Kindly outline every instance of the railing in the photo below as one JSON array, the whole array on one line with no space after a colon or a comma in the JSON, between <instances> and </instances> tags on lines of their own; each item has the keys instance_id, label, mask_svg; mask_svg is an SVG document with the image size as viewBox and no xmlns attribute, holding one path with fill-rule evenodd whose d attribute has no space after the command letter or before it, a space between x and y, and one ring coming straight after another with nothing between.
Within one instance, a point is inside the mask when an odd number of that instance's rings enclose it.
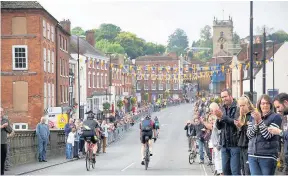
<instances>
[{"instance_id":1,"label":"railing","mask_svg":"<svg viewBox=\"0 0 288 176\"><path fill-rule=\"evenodd\" d=\"M35 130L28 130L24 131L16 131L14 136L8 139L10 154L10 158L12 165L19 165L23 164L37 161L38 155L38 141L36 135ZM49 142L47 148L47 158L51 158L59 156L63 156L64 158L65 152L65 134L63 130L50 130ZM125 124L117 127L113 132L109 132L108 141L108 145L122 138L125 132L129 131L131 127L130 122ZM137 115L133 116L135 123L143 116L148 113L145 111Z\"/></svg>"}]
</instances>

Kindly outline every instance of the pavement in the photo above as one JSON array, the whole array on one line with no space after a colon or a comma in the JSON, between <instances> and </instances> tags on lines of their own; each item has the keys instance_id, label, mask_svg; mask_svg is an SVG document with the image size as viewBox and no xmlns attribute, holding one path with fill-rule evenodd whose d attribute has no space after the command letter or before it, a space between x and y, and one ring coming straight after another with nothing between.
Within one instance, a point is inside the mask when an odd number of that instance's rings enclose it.
<instances>
[{"instance_id":1,"label":"pavement","mask_svg":"<svg viewBox=\"0 0 288 176\"><path fill-rule=\"evenodd\" d=\"M86 172L85 160L81 159L63 163L63 161L68 161L62 158L50 160L46 163L39 163L27 165L23 165L15 168L11 168L11 171L4 173L11 175L21 174L20 170L22 170L22 174L37 175L116 175L212 175L211 169L205 165L201 165L197 162L191 165L189 164L188 159L189 154L186 133L187 132L183 130L187 120L191 120L193 111L192 104L185 104L178 106L170 107L152 114L153 117L158 116L161 126L158 140L153 145L153 154L147 171L141 164L139 126L138 124L134 125L130 131L124 135L124 137L119 141L109 146L105 154L101 154L97 158L96 168ZM39 166L47 163L47 166L43 168ZM38 168L35 166L39 164Z\"/></svg>"}]
</instances>

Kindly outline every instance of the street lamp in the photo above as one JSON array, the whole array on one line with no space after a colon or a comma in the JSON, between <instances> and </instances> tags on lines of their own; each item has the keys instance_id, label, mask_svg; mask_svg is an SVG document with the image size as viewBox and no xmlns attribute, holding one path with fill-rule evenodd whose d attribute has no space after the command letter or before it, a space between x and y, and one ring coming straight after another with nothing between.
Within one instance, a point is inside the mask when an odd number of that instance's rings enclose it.
<instances>
[{"instance_id":1,"label":"street lamp","mask_svg":"<svg viewBox=\"0 0 288 176\"><path fill-rule=\"evenodd\" d=\"M272 42L273 52L273 64L272 62L273 66L272 64L273 70L272 68L273 72L272 70L273 74L272 72L273 77L272 75L273 79L272 77L273 81L273 97L274 99L274 95L275 91L274 93L275 89L274 91L275 87L275 77L274 73L275 75L274 68L274 48L275 42L271 40L269 40L265 43L271 44Z\"/></svg>"}]
</instances>

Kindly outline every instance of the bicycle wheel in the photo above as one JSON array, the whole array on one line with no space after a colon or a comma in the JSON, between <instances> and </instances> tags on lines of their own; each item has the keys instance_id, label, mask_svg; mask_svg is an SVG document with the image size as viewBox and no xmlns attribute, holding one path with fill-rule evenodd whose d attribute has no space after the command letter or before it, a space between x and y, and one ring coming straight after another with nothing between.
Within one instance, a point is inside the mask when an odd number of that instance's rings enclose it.
<instances>
[{"instance_id":1,"label":"bicycle wheel","mask_svg":"<svg viewBox=\"0 0 288 176\"><path fill-rule=\"evenodd\" d=\"M192 164L195 162L195 156L194 152L191 152L189 155L189 163Z\"/></svg>"},{"instance_id":2,"label":"bicycle wheel","mask_svg":"<svg viewBox=\"0 0 288 176\"><path fill-rule=\"evenodd\" d=\"M91 160L90 158L91 154L89 153L91 153L89 149L86 154L86 168L88 172L90 170Z\"/></svg>"},{"instance_id":3,"label":"bicycle wheel","mask_svg":"<svg viewBox=\"0 0 288 176\"><path fill-rule=\"evenodd\" d=\"M146 150L145 154L146 152L145 161L145 170L149 169L148 168L150 156L149 147L148 142L146 145Z\"/></svg>"}]
</instances>

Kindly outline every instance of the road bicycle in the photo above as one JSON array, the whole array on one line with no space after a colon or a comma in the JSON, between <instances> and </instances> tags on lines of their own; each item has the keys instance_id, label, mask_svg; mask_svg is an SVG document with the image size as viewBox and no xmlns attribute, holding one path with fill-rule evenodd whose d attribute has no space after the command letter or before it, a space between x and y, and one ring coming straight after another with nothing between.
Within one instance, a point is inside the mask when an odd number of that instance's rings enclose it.
<instances>
[{"instance_id":1,"label":"road bicycle","mask_svg":"<svg viewBox=\"0 0 288 176\"><path fill-rule=\"evenodd\" d=\"M145 136L145 153L144 160L145 166L145 170L147 170L149 165L150 159L151 153L150 155L149 144L149 136ZM154 139L154 143L156 140L156 138L151 138Z\"/></svg>"},{"instance_id":2,"label":"road bicycle","mask_svg":"<svg viewBox=\"0 0 288 176\"><path fill-rule=\"evenodd\" d=\"M94 170L95 167L96 159L96 155L95 157L95 161L93 161L93 146L97 144L93 144L91 141L91 137L87 137L86 141L88 145L87 149L88 151L86 153L86 166L87 172L88 170L89 172L91 165Z\"/></svg>"},{"instance_id":3,"label":"road bicycle","mask_svg":"<svg viewBox=\"0 0 288 176\"><path fill-rule=\"evenodd\" d=\"M191 143L192 149L190 153L189 154L189 163L192 164L194 163L197 157L198 152L199 154L198 149L199 151L198 146L198 144L196 138L197 137L192 137Z\"/></svg>"}]
</instances>

